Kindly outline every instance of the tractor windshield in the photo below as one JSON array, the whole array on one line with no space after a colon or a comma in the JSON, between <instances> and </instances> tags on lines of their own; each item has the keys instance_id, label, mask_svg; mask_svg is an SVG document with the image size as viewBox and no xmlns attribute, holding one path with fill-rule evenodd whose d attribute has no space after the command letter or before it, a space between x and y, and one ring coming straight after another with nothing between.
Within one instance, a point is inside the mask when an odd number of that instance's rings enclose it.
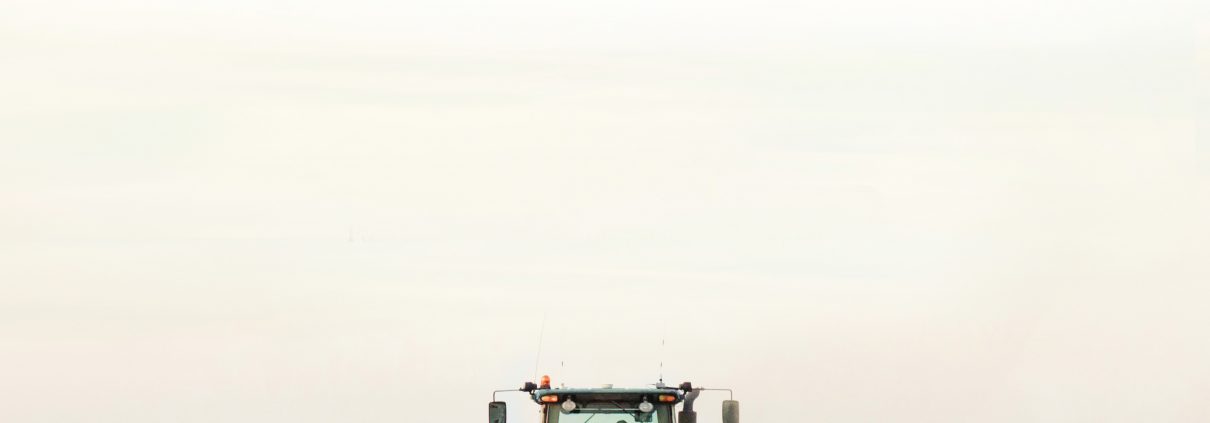
<instances>
[{"instance_id":1,"label":"tractor windshield","mask_svg":"<svg viewBox=\"0 0 1210 423\"><path fill-rule=\"evenodd\" d=\"M611 401L600 403L588 403L578 407L570 413L562 410L559 404L548 404L544 409L545 423L672 423L671 410L668 405L656 405L654 411L650 413L639 412L637 403L622 403Z\"/></svg>"}]
</instances>

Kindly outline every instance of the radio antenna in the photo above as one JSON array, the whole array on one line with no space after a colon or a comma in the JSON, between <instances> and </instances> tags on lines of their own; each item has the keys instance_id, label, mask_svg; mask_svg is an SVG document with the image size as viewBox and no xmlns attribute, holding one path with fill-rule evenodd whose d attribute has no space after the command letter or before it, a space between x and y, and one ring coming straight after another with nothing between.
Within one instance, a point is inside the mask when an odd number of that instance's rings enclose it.
<instances>
[{"instance_id":1,"label":"radio antenna","mask_svg":"<svg viewBox=\"0 0 1210 423\"><path fill-rule=\"evenodd\" d=\"M664 356L666 341L666 328L664 328L661 337L661 344L659 358L659 384L662 388L663 384L663 374Z\"/></svg>"},{"instance_id":2,"label":"radio antenna","mask_svg":"<svg viewBox=\"0 0 1210 423\"><path fill-rule=\"evenodd\" d=\"M547 314L544 311L543 315L539 337L539 341L537 351L537 355L535 359L535 364L534 375L532 380L537 380L538 373L541 355L542 351L544 334Z\"/></svg>"},{"instance_id":3,"label":"radio antenna","mask_svg":"<svg viewBox=\"0 0 1210 423\"><path fill-rule=\"evenodd\" d=\"M558 377L561 379L565 380L566 376L564 369L565 369L565 325L560 323L559 336L559 344L558 349L560 361L560 365Z\"/></svg>"}]
</instances>

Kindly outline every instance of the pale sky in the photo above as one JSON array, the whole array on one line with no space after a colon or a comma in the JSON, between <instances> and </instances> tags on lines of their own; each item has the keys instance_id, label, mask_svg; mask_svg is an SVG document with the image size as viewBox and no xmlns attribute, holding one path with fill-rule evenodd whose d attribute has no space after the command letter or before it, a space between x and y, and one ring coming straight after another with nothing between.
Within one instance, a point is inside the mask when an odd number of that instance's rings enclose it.
<instances>
[{"instance_id":1,"label":"pale sky","mask_svg":"<svg viewBox=\"0 0 1210 423\"><path fill-rule=\"evenodd\" d=\"M570 2L378 1L7 1L0 6L0 422L483 422L491 390L517 387L541 373L567 385L641 385L664 380L735 389L746 422L1210 422L1210 135L1210 16L1193 2L1085 1ZM509 396L512 422L535 422L532 402ZM701 422L718 423L718 393L700 400Z\"/></svg>"}]
</instances>

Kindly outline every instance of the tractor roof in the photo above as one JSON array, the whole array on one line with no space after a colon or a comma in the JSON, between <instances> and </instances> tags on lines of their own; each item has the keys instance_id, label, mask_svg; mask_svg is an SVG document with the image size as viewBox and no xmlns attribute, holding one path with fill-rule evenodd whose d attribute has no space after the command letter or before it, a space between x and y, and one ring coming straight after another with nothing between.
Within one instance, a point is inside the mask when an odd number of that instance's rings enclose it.
<instances>
[{"instance_id":1,"label":"tractor roof","mask_svg":"<svg viewBox=\"0 0 1210 423\"><path fill-rule=\"evenodd\" d=\"M532 392L532 398L535 402L542 403L541 398L550 395L558 395L560 400L569 395L585 398L590 398L598 400L621 400L626 399L631 400L646 396L654 402L659 395L671 395L676 396L676 400L671 403L678 403L685 398L679 389L671 387L661 388L610 388L570 388L538 389Z\"/></svg>"}]
</instances>

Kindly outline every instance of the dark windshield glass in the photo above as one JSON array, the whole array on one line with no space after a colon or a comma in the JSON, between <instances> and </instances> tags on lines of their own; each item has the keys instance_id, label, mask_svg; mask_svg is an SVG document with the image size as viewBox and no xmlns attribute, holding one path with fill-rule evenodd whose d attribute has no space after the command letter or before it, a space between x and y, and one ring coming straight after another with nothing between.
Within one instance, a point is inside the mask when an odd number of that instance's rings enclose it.
<instances>
[{"instance_id":1,"label":"dark windshield glass","mask_svg":"<svg viewBox=\"0 0 1210 423\"><path fill-rule=\"evenodd\" d=\"M602 403L600 404L585 404L577 409L570 413L565 413L558 404L551 404L546 406L547 423L671 423L670 411L666 405L658 405L653 413L638 413L637 404L617 403Z\"/></svg>"}]
</instances>

